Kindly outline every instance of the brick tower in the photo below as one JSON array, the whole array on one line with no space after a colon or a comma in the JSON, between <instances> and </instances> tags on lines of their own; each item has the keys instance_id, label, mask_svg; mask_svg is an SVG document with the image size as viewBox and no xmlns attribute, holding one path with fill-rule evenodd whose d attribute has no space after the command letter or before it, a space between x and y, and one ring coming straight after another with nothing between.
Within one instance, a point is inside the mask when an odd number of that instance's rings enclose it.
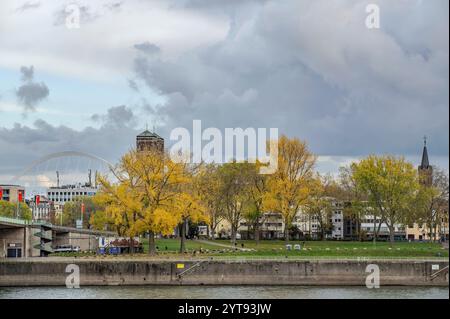
<instances>
[{"instance_id":1,"label":"brick tower","mask_svg":"<svg viewBox=\"0 0 450 319\"><path fill-rule=\"evenodd\" d=\"M150 132L150 131L146 129L146 130L138 135L137 135L136 139L136 143L137 151L141 152L146 151L156 150L160 152L164 152L164 139L154 132Z\"/></svg>"}]
</instances>

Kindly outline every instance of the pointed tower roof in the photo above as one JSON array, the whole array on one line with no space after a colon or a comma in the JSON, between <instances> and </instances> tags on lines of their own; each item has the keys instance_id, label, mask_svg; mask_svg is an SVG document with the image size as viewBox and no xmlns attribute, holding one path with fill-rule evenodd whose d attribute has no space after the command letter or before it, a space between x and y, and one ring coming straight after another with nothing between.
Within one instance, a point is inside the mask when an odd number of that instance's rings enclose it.
<instances>
[{"instance_id":1,"label":"pointed tower roof","mask_svg":"<svg viewBox=\"0 0 450 319\"><path fill-rule=\"evenodd\" d=\"M154 132L150 132L149 130L146 130L143 132L136 136L139 137L144 137L145 139L145 137L161 139L163 138Z\"/></svg>"},{"instance_id":2,"label":"pointed tower roof","mask_svg":"<svg viewBox=\"0 0 450 319\"><path fill-rule=\"evenodd\" d=\"M428 138L424 137L424 146L423 151L421 164L420 168L425 169L426 169L430 166L429 164L429 160L428 156L427 147L426 142L427 144L427 139Z\"/></svg>"}]
</instances>

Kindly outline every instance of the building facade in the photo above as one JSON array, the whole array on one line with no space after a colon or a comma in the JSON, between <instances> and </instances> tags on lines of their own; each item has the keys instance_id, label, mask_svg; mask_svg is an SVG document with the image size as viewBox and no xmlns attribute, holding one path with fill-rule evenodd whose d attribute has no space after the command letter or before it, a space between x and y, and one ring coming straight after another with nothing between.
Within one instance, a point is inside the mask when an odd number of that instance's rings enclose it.
<instances>
[{"instance_id":1,"label":"building facade","mask_svg":"<svg viewBox=\"0 0 450 319\"><path fill-rule=\"evenodd\" d=\"M0 184L0 200L6 201L14 203L17 203L18 201L23 202L25 201L25 188L21 186L17 185L14 185Z\"/></svg>"},{"instance_id":2,"label":"building facade","mask_svg":"<svg viewBox=\"0 0 450 319\"><path fill-rule=\"evenodd\" d=\"M344 208L344 202L334 199L330 197L326 199L329 201L329 210L323 212L321 216L314 215L312 216L304 212L300 209L294 219L293 225L299 230L301 238L320 239L322 235L321 225L326 225L326 229L324 229L324 238L329 239L340 240L344 239L344 225L345 221ZM325 220L320 221L320 217Z\"/></svg>"},{"instance_id":3,"label":"building facade","mask_svg":"<svg viewBox=\"0 0 450 319\"><path fill-rule=\"evenodd\" d=\"M332 209L330 221L331 226L331 239L335 239L340 240L344 239L344 202L335 200L331 200L331 209Z\"/></svg>"},{"instance_id":4,"label":"building facade","mask_svg":"<svg viewBox=\"0 0 450 319\"><path fill-rule=\"evenodd\" d=\"M67 185L59 187L51 187L47 189L47 199L55 204L60 204L64 205L66 202L70 202L78 197L85 196L93 196L97 193L98 189L92 186L79 184L77 185Z\"/></svg>"},{"instance_id":5,"label":"building facade","mask_svg":"<svg viewBox=\"0 0 450 319\"><path fill-rule=\"evenodd\" d=\"M424 223L413 223L409 225L406 225L406 236L408 240L412 241L416 240L423 241L433 240L435 239L448 240L449 236L448 217L448 210L440 213L436 218L436 228L432 230ZM430 165L426 137L424 143L422 154L421 163L418 167L419 181L422 186L429 187L433 187L433 167L434 166Z\"/></svg>"},{"instance_id":6,"label":"building facade","mask_svg":"<svg viewBox=\"0 0 450 319\"><path fill-rule=\"evenodd\" d=\"M360 228L364 235L364 240L372 240L377 233L378 240L385 241L390 240L390 233L388 225L377 216L371 215L369 211L363 218L361 222ZM406 235L407 237L405 226L401 224L394 224L394 239L397 241L402 241L406 240Z\"/></svg>"},{"instance_id":7,"label":"building facade","mask_svg":"<svg viewBox=\"0 0 450 319\"><path fill-rule=\"evenodd\" d=\"M259 236L260 239L280 239L284 237L284 222L281 214L273 212L267 212L260 217L258 222ZM242 239L255 239L253 230L255 226L253 223L244 220L239 223L238 233Z\"/></svg>"},{"instance_id":8,"label":"building facade","mask_svg":"<svg viewBox=\"0 0 450 319\"><path fill-rule=\"evenodd\" d=\"M293 224L299 231L302 236L309 239L319 239L320 224L317 216L312 216L305 213L300 209L294 218Z\"/></svg>"},{"instance_id":9,"label":"building facade","mask_svg":"<svg viewBox=\"0 0 450 319\"><path fill-rule=\"evenodd\" d=\"M51 201L45 196L39 195L35 195L34 198L27 202L32 212L32 221L39 221L54 222L56 215L55 204Z\"/></svg>"},{"instance_id":10,"label":"building facade","mask_svg":"<svg viewBox=\"0 0 450 319\"><path fill-rule=\"evenodd\" d=\"M155 150L159 152L163 152L164 150L164 139L154 132L151 132L147 130L145 130L145 131L138 135L137 134L136 141L136 147L138 152L150 151Z\"/></svg>"}]
</instances>

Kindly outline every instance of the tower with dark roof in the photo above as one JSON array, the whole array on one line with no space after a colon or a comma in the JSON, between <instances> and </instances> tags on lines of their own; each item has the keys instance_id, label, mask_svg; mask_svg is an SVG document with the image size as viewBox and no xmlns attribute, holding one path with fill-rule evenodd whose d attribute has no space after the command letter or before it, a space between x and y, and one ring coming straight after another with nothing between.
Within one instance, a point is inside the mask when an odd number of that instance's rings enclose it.
<instances>
[{"instance_id":1,"label":"tower with dark roof","mask_svg":"<svg viewBox=\"0 0 450 319\"><path fill-rule=\"evenodd\" d=\"M432 177L433 173L433 169L431 165L429 164L429 160L427 148L427 140L425 136L424 139L424 144L421 163L418 168L419 175L420 181L421 184L427 186L431 186L433 181Z\"/></svg>"},{"instance_id":2,"label":"tower with dark roof","mask_svg":"<svg viewBox=\"0 0 450 319\"><path fill-rule=\"evenodd\" d=\"M137 151L142 152L147 151L151 151L155 150L159 152L164 152L164 139L154 132L150 132L150 131L146 129L146 130L138 135L137 135L136 139L136 143Z\"/></svg>"}]
</instances>

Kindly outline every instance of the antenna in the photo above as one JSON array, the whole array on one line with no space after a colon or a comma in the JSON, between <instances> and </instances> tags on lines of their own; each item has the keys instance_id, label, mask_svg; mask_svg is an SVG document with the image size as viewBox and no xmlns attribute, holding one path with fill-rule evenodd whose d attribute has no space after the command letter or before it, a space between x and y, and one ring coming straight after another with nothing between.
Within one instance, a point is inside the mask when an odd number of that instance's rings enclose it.
<instances>
[{"instance_id":1,"label":"antenna","mask_svg":"<svg viewBox=\"0 0 450 319\"><path fill-rule=\"evenodd\" d=\"M90 169L87 171L89 172L88 175L88 182L90 188L92 185L92 170Z\"/></svg>"},{"instance_id":2,"label":"antenna","mask_svg":"<svg viewBox=\"0 0 450 319\"><path fill-rule=\"evenodd\" d=\"M427 139L428 139L426 135L425 134L423 138L424 140L424 146L428 145L427 144Z\"/></svg>"},{"instance_id":3,"label":"antenna","mask_svg":"<svg viewBox=\"0 0 450 319\"><path fill-rule=\"evenodd\" d=\"M60 182L59 175L59 171L56 171L57 181L57 186L59 189Z\"/></svg>"},{"instance_id":4,"label":"antenna","mask_svg":"<svg viewBox=\"0 0 450 319\"><path fill-rule=\"evenodd\" d=\"M153 133L156 133L156 124L155 126L156 120L154 119L152 119L153 131Z\"/></svg>"}]
</instances>

